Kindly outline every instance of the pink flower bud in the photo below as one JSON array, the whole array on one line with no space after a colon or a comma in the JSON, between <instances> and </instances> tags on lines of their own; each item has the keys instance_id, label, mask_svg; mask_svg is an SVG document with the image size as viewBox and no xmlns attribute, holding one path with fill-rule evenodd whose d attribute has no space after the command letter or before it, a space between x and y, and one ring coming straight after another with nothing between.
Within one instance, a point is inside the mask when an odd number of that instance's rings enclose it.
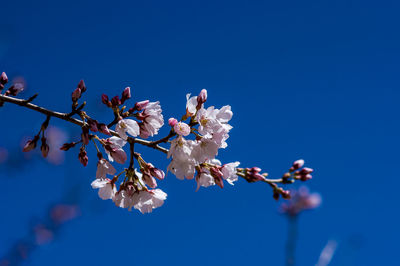
<instances>
[{"instance_id":1,"label":"pink flower bud","mask_svg":"<svg viewBox=\"0 0 400 266\"><path fill-rule=\"evenodd\" d=\"M115 107L121 105L121 102L118 96L114 96L111 100L112 107L113 106Z\"/></svg>"},{"instance_id":2,"label":"pink flower bud","mask_svg":"<svg viewBox=\"0 0 400 266\"><path fill-rule=\"evenodd\" d=\"M292 168L293 166L293 170L296 170L302 167L303 167L304 163L304 160L302 159L298 160L297 160L293 163Z\"/></svg>"},{"instance_id":3,"label":"pink flower bud","mask_svg":"<svg viewBox=\"0 0 400 266\"><path fill-rule=\"evenodd\" d=\"M83 166L87 166L88 162L88 157L86 152L84 148L85 147L81 147L80 151L78 155L78 157L80 161Z\"/></svg>"},{"instance_id":4,"label":"pink flower bud","mask_svg":"<svg viewBox=\"0 0 400 266\"><path fill-rule=\"evenodd\" d=\"M300 170L300 174L303 175L309 174L313 172L313 169L306 167L304 167L304 168Z\"/></svg>"},{"instance_id":5,"label":"pink flower bud","mask_svg":"<svg viewBox=\"0 0 400 266\"><path fill-rule=\"evenodd\" d=\"M169 118L168 123L171 127L173 127L178 123L177 119L173 118Z\"/></svg>"},{"instance_id":6,"label":"pink flower bud","mask_svg":"<svg viewBox=\"0 0 400 266\"><path fill-rule=\"evenodd\" d=\"M207 99L207 91L206 89L202 89L197 98L198 105L196 106L199 107L200 105L200 108L197 109L200 109L201 108L201 105L205 103Z\"/></svg>"},{"instance_id":7,"label":"pink flower bud","mask_svg":"<svg viewBox=\"0 0 400 266\"><path fill-rule=\"evenodd\" d=\"M149 102L149 100L144 100L146 101L136 102L135 105L135 109L139 111L140 111L146 108Z\"/></svg>"},{"instance_id":8,"label":"pink flower bud","mask_svg":"<svg viewBox=\"0 0 400 266\"><path fill-rule=\"evenodd\" d=\"M183 122L179 122L174 125L174 131L179 135L183 136L187 136L189 135L191 130L188 124L187 124Z\"/></svg>"},{"instance_id":9,"label":"pink flower bud","mask_svg":"<svg viewBox=\"0 0 400 266\"><path fill-rule=\"evenodd\" d=\"M98 131L98 127L97 126L98 122L97 121L90 118L89 117L87 121L91 131L93 132L97 132Z\"/></svg>"},{"instance_id":10,"label":"pink flower bud","mask_svg":"<svg viewBox=\"0 0 400 266\"><path fill-rule=\"evenodd\" d=\"M97 126L99 130L99 132L100 132L107 135L111 135L111 133L108 128L107 125L106 125L103 123L98 123Z\"/></svg>"},{"instance_id":11,"label":"pink flower bud","mask_svg":"<svg viewBox=\"0 0 400 266\"><path fill-rule=\"evenodd\" d=\"M81 80L78 85L77 88L78 88L82 91L80 92L83 93L86 91L86 87L84 82L85 81Z\"/></svg>"},{"instance_id":12,"label":"pink flower bud","mask_svg":"<svg viewBox=\"0 0 400 266\"><path fill-rule=\"evenodd\" d=\"M5 93L6 96L16 96L21 92L24 90L24 83L20 82L17 82L9 88Z\"/></svg>"},{"instance_id":13,"label":"pink flower bud","mask_svg":"<svg viewBox=\"0 0 400 266\"><path fill-rule=\"evenodd\" d=\"M283 199L290 199L291 197L290 191L288 190L282 190L281 193Z\"/></svg>"},{"instance_id":14,"label":"pink flower bud","mask_svg":"<svg viewBox=\"0 0 400 266\"><path fill-rule=\"evenodd\" d=\"M5 72L2 72L1 76L0 77L0 92L3 88L4 90L4 85L8 83L8 78Z\"/></svg>"},{"instance_id":15,"label":"pink flower bud","mask_svg":"<svg viewBox=\"0 0 400 266\"><path fill-rule=\"evenodd\" d=\"M163 180L165 176L165 173L161 170L157 168L151 168L150 171L151 175L160 180Z\"/></svg>"},{"instance_id":16,"label":"pink flower bud","mask_svg":"<svg viewBox=\"0 0 400 266\"><path fill-rule=\"evenodd\" d=\"M223 174L220 169L221 168L213 167L211 168L210 169L210 173L214 179L215 183L222 188L224 187L223 180Z\"/></svg>"},{"instance_id":17,"label":"pink flower bud","mask_svg":"<svg viewBox=\"0 0 400 266\"><path fill-rule=\"evenodd\" d=\"M36 148L37 142L39 140L39 136L35 136L33 140L28 140L24 147L23 148L23 152L27 152L32 150Z\"/></svg>"},{"instance_id":18,"label":"pink flower bud","mask_svg":"<svg viewBox=\"0 0 400 266\"><path fill-rule=\"evenodd\" d=\"M258 173L262 170L261 169L257 167L253 167L251 168L246 168L246 174L244 178L249 182L254 182L263 180L266 178L262 175Z\"/></svg>"},{"instance_id":19,"label":"pink flower bud","mask_svg":"<svg viewBox=\"0 0 400 266\"><path fill-rule=\"evenodd\" d=\"M81 97L81 90L79 87L77 88L72 92L71 97L72 101L75 102Z\"/></svg>"},{"instance_id":20,"label":"pink flower bud","mask_svg":"<svg viewBox=\"0 0 400 266\"><path fill-rule=\"evenodd\" d=\"M261 168L257 167L252 167L252 169L251 167L249 171L256 173L259 173L261 170Z\"/></svg>"},{"instance_id":21,"label":"pink flower bud","mask_svg":"<svg viewBox=\"0 0 400 266\"><path fill-rule=\"evenodd\" d=\"M75 142L71 142L73 143L64 143L62 147L60 147L60 150L68 151L69 149L73 147L78 143Z\"/></svg>"},{"instance_id":22,"label":"pink flower bud","mask_svg":"<svg viewBox=\"0 0 400 266\"><path fill-rule=\"evenodd\" d=\"M151 188L153 188L157 187L157 184L155 179L147 173L143 173L142 180L143 178L143 180L146 184L147 185Z\"/></svg>"},{"instance_id":23,"label":"pink flower bud","mask_svg":"<svg viewBox=\"0 0 400 266\"><path fill-rule=\"evenodd\" d=\"M111 101L110 103L109 98L106 94L102 94L102 95L101 99L103 104L108 105L106 106L111 107Z\"/></svg>"},{"instance_id":24,"label":"pink flower bud","mask_svg":"<svg viewBox=\"0 0 400 266\"><path fill-rule=\"evenodd\" d=\"M8 83L8 78L5 72L1 72L3 73L0 75L0 84L6 85L4 84Z\"/></svg>"},{"instance_id":25,"label":"pink flower bud","mask_svg":"<svg viewBox=\"0 0 400 266\"><path fill-rule=\"evenodd\" d=\"M122 94L121 101L122 104L128 99L132 98L131 97L130 87L126 87L123 92Z\"/></svg>"},{"instance_id":26,"label":"pink flower bud","mask_svg":"<svg viewBox=\"0 0 400 266\"><path fill-rule=\"evenodd\" d=\"M42 155L45 159L46 158L49 152L49 146L46 141L46 138L43 137L41 140L42 143L40 148L42 153Z\"/></svg>"},{"instance_id":27,"label":"pink flower bud","mask_svg":"<svg viewBox=\"0 0 400 266\"><path fill-rule=\"evenodd\" d=\"M301 181L306 181L312 179L312 175L308 174L304 174L306 175L301 175L300 178Z\"/></svg>"}]
</instances>

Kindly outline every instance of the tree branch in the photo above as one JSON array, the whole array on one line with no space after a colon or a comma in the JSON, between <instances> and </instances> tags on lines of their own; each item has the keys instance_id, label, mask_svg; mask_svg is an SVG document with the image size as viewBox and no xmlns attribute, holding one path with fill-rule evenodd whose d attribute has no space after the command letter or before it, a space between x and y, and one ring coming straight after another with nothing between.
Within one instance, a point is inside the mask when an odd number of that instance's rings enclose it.
<instances>
[{"instance_id":1,"label":"tree branch","mask_svg":"<svg viewBox=\"0 0 400 266\"><path fill-rule=\"evenodd\" d=\"M29 102L29 100L20 99L4 95L0 95L0 102L6 102L18 105L38 112L44 114L48 116L55 117L60 119L77 125L81 127L85 125L84 121L74 118L70 117L69 113L63 113L55 111L50 110L43 107L38 106ZM167 154L169 150L165 148L146 140L135 138L134 141L136 143L153 148ZM119 137L118 133L110 129L110 133L114 136Z\"/></svg>"}]
</instances>

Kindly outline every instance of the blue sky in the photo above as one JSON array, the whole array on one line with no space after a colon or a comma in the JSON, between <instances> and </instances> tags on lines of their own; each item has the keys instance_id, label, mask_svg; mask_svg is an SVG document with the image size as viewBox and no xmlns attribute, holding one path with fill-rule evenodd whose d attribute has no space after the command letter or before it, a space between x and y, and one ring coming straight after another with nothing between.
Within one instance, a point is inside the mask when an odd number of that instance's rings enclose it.
<instances>
[{"instance_id":1,"label":"blue sky","mask_svg":"<svg viewBox=\"0 0 400 266\"><path fill-rule=\"evenodd\" d=\"M398 33L400 4L393 1L206 1L9 1L2 3L0 25L0 71L6 71L9 77L24 76L28 85L24 97L39 93L37 104L67 112L70 107L70 94L80 79L84 79L89 90L85 94L89 110L97 113L97 119L107 121L113 118L99 103L101 94L117 95L127 86L132 86L133 101L147 99L160 101L166 118L181 115L185 107L185 94L189 92L196 94L203 88L208 89L209 105L231 105L234 113L228 148L219 154L223 162L239 160L243 166L259 166L274 176L280 176L296 158L304 158L308 166L316 169L313 180L308 183L311 190L321 193L324 203L318 210L301 215L297 255L298 265L314 265L326 241L333 238L340 243L331 265L399 265L396 253L400 234L397 189L400 184L398 171L399 127L399 80L400 38ZM11 173L1 168L0 210L4 218L0 220L0 254L26 232L32 216L42 216L48 205L60 199L64 191L77 183L81 184L82 217L65 226L59 239L35 252L27 265L68 265L72 264L115 265L125 263L135 265L283 265L287 225L285 218L276 213L278 204L271 199L270 189L263 184L248 184L242 181L233 187L202 189L195 194L195 183L188 181L183 182L170 175L159 186L169 194L165 205L150 215L115 208L111 202L100 200L90 186L95 170L95 154L91 156L88 168L81 167L74 152L69 152L65 165L55 167L40 160L24 165L24 170ZM10 148L18 146L21 138L37 131L43 119L42 115L29 113L18 107L8 105L1 109L2 133L0 145ZM140 150L158 166L165 169L168 163L164 156ZM79 134L79 130L60 121L52 122L68 131L72 140Z\"/></svg>"}]
</instances>

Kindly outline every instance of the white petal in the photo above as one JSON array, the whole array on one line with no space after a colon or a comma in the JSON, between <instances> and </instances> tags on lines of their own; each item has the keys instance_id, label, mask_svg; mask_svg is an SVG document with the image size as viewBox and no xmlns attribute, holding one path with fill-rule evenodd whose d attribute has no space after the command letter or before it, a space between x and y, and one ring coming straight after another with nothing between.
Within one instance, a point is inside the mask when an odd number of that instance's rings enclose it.
<instances>
[{"instance_id":1,"label":"white petal","mask_svg":"<svg viewBox=\"0 0 400 266\"><path fill-rule=\"evenodd\" d=\"M91 184L92 188L95 189L101 188L105 186L110 180L108 179L95 179Z\"/></svg>"},{"instance_id":2,"label":"white petal","mask_svg":"<svg viewBox=\"0 0 400 266\"><path fill-rule=\"evenodd\" d=\"M126 127L126 131L132 136L135 137L139 135L140 133L140 128L138 124L135 120L129 119L125 119L123 120L127 128Z\"/></svg>"},{"instance_id":3,"label":"white petal","mask_svg":"<svg viewBox=\"0 0 400 266\"><path fill-rule=\"evenodd\" d=\"M114 136L112 138L111 136L108 140L113 144L119 147L123 147L127 142L124 140L118 137Z\"/></svg>"}]
</instances>

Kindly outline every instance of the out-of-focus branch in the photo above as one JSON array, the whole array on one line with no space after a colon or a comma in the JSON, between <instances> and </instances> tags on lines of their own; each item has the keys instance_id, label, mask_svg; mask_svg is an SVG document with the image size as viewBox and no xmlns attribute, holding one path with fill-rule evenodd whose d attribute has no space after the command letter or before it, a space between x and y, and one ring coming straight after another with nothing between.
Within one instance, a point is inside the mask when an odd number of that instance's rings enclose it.
<instances>
[{"instance_id":1,"label":"out-of-focus branch","mask_svg":"<svg viewBox=\"0 0 400 266\"><path fill-rule=\"evenodd\" d=\"M287 266L291 266L295 265L295 258L296 246L297 238L298 232L297 234L298 228L298 221L297 216L289 216L288 223L288 236L286 244L286 264Z\"/></svg>"}]
</instances>

